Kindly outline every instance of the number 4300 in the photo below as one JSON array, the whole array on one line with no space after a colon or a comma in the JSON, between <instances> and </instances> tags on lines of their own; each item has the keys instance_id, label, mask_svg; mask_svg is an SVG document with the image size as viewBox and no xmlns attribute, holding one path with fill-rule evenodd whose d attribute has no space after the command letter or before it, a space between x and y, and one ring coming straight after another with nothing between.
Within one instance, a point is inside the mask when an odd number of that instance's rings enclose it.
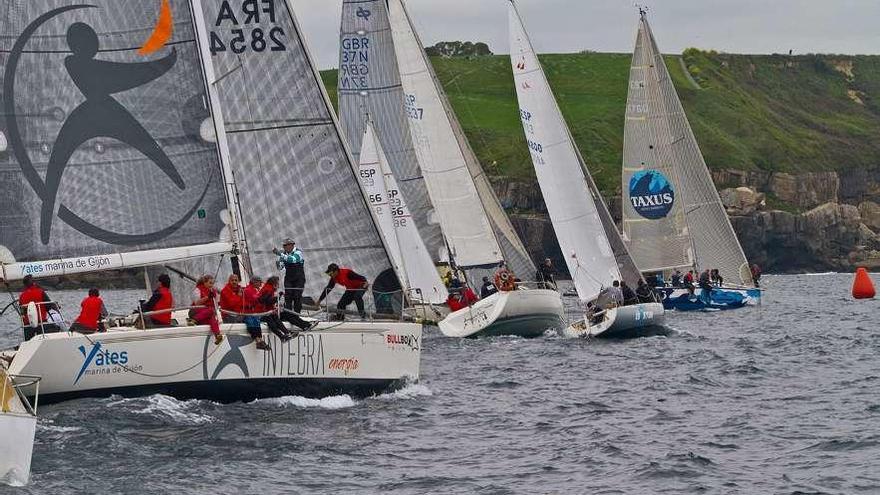
<instances>
[{"instance_id":1,"label":"number 4300","mask_svg":"<svg viewBox=\"0 0 880 495\"><path fill-rule=\"evenodd\" d=\"M286 51L286 46L283 40L285 36L283 29L279 27L273 27L269 32L268 41L262 28L254 28L250 33L250 40L242 29L232 29L230 33L233 37L228 41L228 49L236 54L244 53L249 47L256 52L264 52L267 48L271 51ZM210 34L210 48L212 55L227 51L227 46L216 32L212 31Z\"/></svg>"}]
</instances>

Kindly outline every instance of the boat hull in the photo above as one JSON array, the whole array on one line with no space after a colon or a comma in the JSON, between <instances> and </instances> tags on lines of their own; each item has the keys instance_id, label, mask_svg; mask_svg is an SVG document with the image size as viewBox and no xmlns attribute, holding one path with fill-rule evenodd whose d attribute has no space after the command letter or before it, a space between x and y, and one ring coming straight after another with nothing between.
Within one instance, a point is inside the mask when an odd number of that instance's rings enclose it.
<instances>
[{"instance_id":1,"label":"boat hull","mask_svg":"<svg viewBox=\"0 0 880 495\"><path fill-rule=\"evenodd\" d=\"M25 414L0 412L0 438L3 442L0 446L0 483L16 486L23 486L29 482L31 461L37 420L35 416Z\"/></svg>"},{"instance_id":2,"label":"boat hull","mask_svg":"<svg viewBox=\"0 0 880 495\"><path fill-rule=\"evenodd\" d=\"M659 303L644 303L640 304L620 307L610 309L605 312L605 318L600 322L590 325L585 320L581 320L567 327L564 331L564 335L568 337L626 338L636 338L650 335L655 333L657 328L662 326L665 322L665 311L663 305Z\"/></svg>"},{"instance_id":3,"label":"boat hull","mask_svg":"<svg viewBox=\"0 0 880 495\"><path fill-rule=\"evenodd\" d=\"M761 298L761 291L757 289L714 288L708 301L703 295L703 289L698 288L695 292L695 297L690 297L686 288L662 288L658 290L662 293L664 308L668 310L685 311L716 310L725 310L738 309L746 306L760 304Z\"/></svg>"},{"instance_id":4,"label":"boat hull","mask_svg":"<svg viewBox=\"0 0 880 495\"><path fill-rule=\"evenodd\" d=\"M445 336L469 338L507 335L526 337L537 337L543 335L547 330L561 328L564 314L561 296L557 291L542 289L532 289L507 292L499 292L479 301L472 306L452 313L439 323L440 330Z\"/></svg>"},{"instance_id":5,"label":"boat hull","mask_svg":"<svg viewBox=\"0 0 880 495\"><path fill-rule=\"evenodd\" d=\"M230 402L289 395L320 397L342 394L366 396L381 392L419 378L422 325L407 323L352 322L348 323L323 323L314 331L303 333L285 344L269 333L263 335L273 348L270 352L257 350L243 325L222 325L226 339L219 347L214 344L208 328L204 326L146 330L123 329L87 336L67 333L39 336L21 345L9 367L12 374L41 376L40 403L49 403L85 397L104 397L116 394L129 397L161 393L181 399L202 399ZM26 396L34 391L25 389Z\"/></svg>"}]
</instances>

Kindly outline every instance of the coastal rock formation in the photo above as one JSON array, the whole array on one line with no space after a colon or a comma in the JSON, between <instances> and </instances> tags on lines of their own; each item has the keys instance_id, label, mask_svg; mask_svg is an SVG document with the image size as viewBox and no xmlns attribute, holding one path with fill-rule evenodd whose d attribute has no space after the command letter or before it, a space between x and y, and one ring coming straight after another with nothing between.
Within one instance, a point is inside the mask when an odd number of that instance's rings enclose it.
<instances>
[{"instance_id":1,"label":"coastal rock formation","mask_svg":"<svg viewBox=\"0 0 880 495\"><path fill-rule=\"evenodd\" d=\"M759 209L763 209L766 205L766 199L764 194L755 192L757 191L748 187L740 187L736 188L725 189L719 192L721 200L729 215L737 215L750 214L755 212Z\"/></svg>"}]
</instances>

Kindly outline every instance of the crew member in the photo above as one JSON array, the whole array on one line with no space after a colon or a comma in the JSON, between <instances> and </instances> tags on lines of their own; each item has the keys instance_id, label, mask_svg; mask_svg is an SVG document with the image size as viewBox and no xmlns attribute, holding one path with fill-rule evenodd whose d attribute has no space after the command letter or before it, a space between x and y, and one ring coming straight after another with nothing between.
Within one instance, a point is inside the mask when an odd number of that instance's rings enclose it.
<instances>
[{"instance_id":1,"label":"crew member","mask_svg":"<svg viewBox=\"0 0 880 495\"><path fill-rule=\"evenodd\" d=\"M496 287L501 291L508 292L516 289L516 279L515 275L507 266L505 261L501 261L494 275L494 282Z\"/></svg>"},{"instance_id":2,"label":"crew member","mask_svg":"<svg viewBox=\"0 0 880 495\"><path fill-rule=\"evenodd\" d=\"M536 275L536 279L539 283L539 287L551 290L557 290L557 285L555 279L556 271L552 264L552 260L549 258L545 258L544 262L539 266Z\"/></svg>"},{"instance_id":3,"label":"crew member","mask_svg":"<svg viewBox=\"0 0 880 495\"><path fill-rule=\"evenodd\" d=\"M751 264L751 272L753 281L756 287L760 287L760 281L762 274L761 268L756 264Z\"/></svg>"},{"instance_id":4,"label":"crew member","mask_svg":"<svg viewBox=\"0 0 880 495\"><path fill-rule=\"evenodd\" d=\"M607 290L607 295L610 300L611 306L619 306L623 305L624 301L624 296L621 287L621 282L616 280L612 282L612 287Z\"/></svg>"},{"instance_id":5,"label":"crew member","mask_svg":"<svg viewBox=\"0 0 880 495\"><path fill-rule=\"evenodd\" d=\"M456 289L451 291L447 300L447 303L451 311L454 312L468 307L479 301L479 300L473 290L466 286L460 286Z\"/></svg>"},{"instance_id":6,"label":"crew member","mask_svg":"<svg viewBox=\"0 0 880 495\"><path fill-rule=\"evenodd\" d=\"M215 304L215 302L219 295L214 287L215 283L215 278L210 275L203 275L197 282L196 286L192 292L192 308L189 313L190 318L195 321L197 325L208 325L215 340L215 345L219 345L223 340L223 335L221 334Z\"/></svg>"},{"instance_id":7,"label":"crew member","mask_svg":"<svg viewBox=\"0 0 880 495\"><path fill-rule=\"evenodd\" d=\"M689 270L687 274L684 277L684 284L686 287L689 286L693 286L695 281L695 274L693 270Z\"/></svg>"},{"instance_id":8,"label":"crew member","mask_svg":"<svg viewBox=\"0 0 880 495\"><path fill-rule=\"evenodd\" d=\"M245 308L243 294L243 289L240 284L240 280L239 276L235 274L231 274L228 279L226 284L220 292L220 308L223 313L222 318L225 323L242 323L244 318Z\"/></svg>"},{"instance_id":9,"label":"crew member","mask_svg":"<svg viewBox=\"0 0 880 495\"><path fill-rule=\"evenodd\" d=\"M163 273L157 277L158 284L151 297L141 308L143 312L157 312L144 317L144 324L145 328L159 328L171 326L172 309L174 306L173 296L170 289L171 284L171 280L168 275Z\"/></svg>"},{"instance_id":10,"label":"crew member","mask_svg":"<svg viewBox=\"0 0 880 495\"><path fill-rule=\"evenodd\" d=\"M107 316L108 312L97 288L93 288L88 291L88 296L81 301L81 312L70 327L70 331L85 334L92 334L98 332L104 332L106 329L101 319Z\"/></svg>"},{"instance_id":11,"label":"crew member","mask_svg":"<svg viewBox=\"0 0 880 495\"><path fill-rule=\"evenodd\" d=\"M369 286L368 279L348 268L340 267L334 263L329 265L325 273L329 276L329 282L318 299L319 307L321 303L337 284L343 286L346 290L337 305L338 312L336 316L340 321L344 320L344 312L348 305L354 302L362 319L366 318L363 296Z\"/></svg>"},{"instance_id":12,"label":"crew member","mask_svg":"<svg viewBox=\"0 0 880 495\"><path fill-rule=\"evenodd\" d=\"M680 287L682 283L682 274L680 270L676 270L671 277L671 283L672 287Z\"/></svg>"},{"instance_id":13,"label":"crew member","mask_svg":"<svg viewBox=\"0 0 880 495\"><path fill-rule=\"evenodd\" d=\"M262 279L257 276L252 276L248 285L242 291L242 298L244 309L246 315L243 319L247 330L255 343L257 349L268 351L272 349L263 339L260 317L260 304L258 300L262 286Z\"/></svg>"},{"instance_id":14,"label":"crew member","mask_svg":"<svg viewBox=\"0 0 880 495\"><path fill-rule=\"evenodd\" d=\"M297 314L302 313L302 296L306 282L304 267L304 259L302 251L296 247L295 243L292 239L288 238L283 241L282 250L273 248L273 252L278 258L277 265L285 270L284 283L284 308L293 311Z\"/></svg>"},{"instance_id":15,"label":"crew member","mask_svg":"<svg viewBox=\"0 0 880 495\"><path fill-rule=\"evenodd\" d=\"M261 290L259 297L259 301L265 311L272 311L271 314L263 317L263 321L269 325L270 329L280 327L288 336L288 340L298 334L298 332L288 332L282 322L285 321L305 331L309 330L317 326L318 322L308 323L296 314L291 312L282 312L282 316L279 317L277 313L277 294L279 279L276 275L268 279Z\"/></svg>"},{"instance_id":16,"label":"crew member","mask_svg":"<svg viewBox=\"0 0 880 495\"><path fill-rule=\"evenodd\" d=\"M60 327L52 323L49 323L48 312L48 305L51 301L46 291L35 282L32 275L26 275L23 279L23 283L24 287L18 301L22 312L22 320L23 324L25 341L32 339L40 330L44 333L51 333L60 332ZM27 304L34 303L37 308L39 321L31 322L27 315Z\"/></svg>"},{"instance_id":17,"label":"crew member","mask_svg":"<svg viewBox=\"0 0 880 495\"><path fill-rule=\"evenodd\" d=\"M628 305L637 304L639 301L638 297L634 291L628 285L625 281L620 281L620 289L623 297L624 305Z\"/></svg>"},{"instance_id":18,"label":"crew member","mask_svg":"<svg viewBox=\"0 0 880 495\"><path fill-rule=\"evenodd\" d=\"M723 278L720 274L720 272L717 268L710 271L710 279L713 285L719 287L723 287Z\"/></svg>"},{"instance_id":19,"label":"crew member","mask_svg":"<svg viewBox=\"0 0 880 495\"><path fill-rule=\"evenodd\" d=\"M710 270L706 269L700 274L699 279L699 286L702 290L701 297L707 304L711 302L712 285L711 280L711 275Z\"/></svg>"},{"instance_id":20,"label":"crew member","mask_svg":"<svg viewBox=\"0 0 880 495\"><path fill-rule=\"evenodd\" d=\"M480 293L480 298L484 299L498 292L497 287L490 281L488 276L484 276L482 279L483 283Z\"/></svg>"},{"instance_id":21,"label":"crew member","mask_svg":"<svg viewBox=\"0 0 880 495\"><path fill-rule=\"evenodd\" d=\"M647 303L654 302L654 294L650 286L642 280L640 279L637 285L636 294L640 303Z\"/></svg>"}]
</instances>

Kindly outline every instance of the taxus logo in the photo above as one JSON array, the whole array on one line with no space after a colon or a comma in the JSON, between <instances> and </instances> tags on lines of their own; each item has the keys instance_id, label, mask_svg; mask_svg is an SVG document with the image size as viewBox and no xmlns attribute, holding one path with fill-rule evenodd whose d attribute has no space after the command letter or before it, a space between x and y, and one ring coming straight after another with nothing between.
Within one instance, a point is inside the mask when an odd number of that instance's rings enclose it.
<instances>
[{"instance_id":1,"label":"taxus logo","mask_svg":"<svg viewBox=\"0 0 880 495\"><path fill-rule=\"evenodd\" d=\"M108 371L102 371L99 373L109 373L109 367L120 365L125 365L129 362L128 351L116 352L111 352L107 350L102 350L102 344L99 342L93 344L90 350L87 350L85 346L79 346L78 349L83 356L84 360L81 368L73 383L76 384L84 374L97 374L99 369Z\"/></svg>"},{"instance_id":2,"label":"taxus logo","mask_svg":"<svg viewBox=\"0 0 880 495\"><path fill-rule=\"evenodd\" d=\"M655 170L645 170L634 173L630 180L629 189L630 203L638 214L645 218L654 220L666 217L673 207L675 200L675 193L669 180L661 173Z\"/></svg>"},{"instance_id":3,"label":"taxus logo","mask_svg":"<svg viewBox=\"0 0 880 495\"><path fill-rule=\"evenodd\" d=\"M407 346L413 350L420 350L419 341L419 337L412 335L398 335L390 334L386 336L386 340L387 344L394 345L402 345Z\"/></svg>"}]
</instances>

